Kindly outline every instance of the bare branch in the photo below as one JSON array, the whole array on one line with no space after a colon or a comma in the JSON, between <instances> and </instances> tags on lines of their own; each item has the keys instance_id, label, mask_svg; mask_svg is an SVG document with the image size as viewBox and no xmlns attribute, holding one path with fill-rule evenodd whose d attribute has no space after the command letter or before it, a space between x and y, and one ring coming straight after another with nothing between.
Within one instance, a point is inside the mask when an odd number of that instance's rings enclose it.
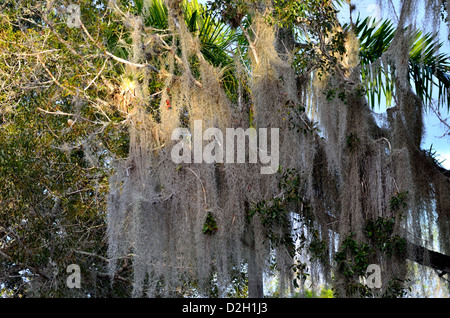
<instances>
[{"instance_id":1,"label":"bare branch","mask_svg":"<svg viewBox=\"0 0 450 318\"><path fill-rule=\"evenodd\" d=\"M105 262L109 263L110 261L109 259L104 257L100 255L95 254L83 251L75 250L72 251L78 254L89 256L95 257L101 259L99 260L103 260Z\"/></svg>"}]
</instances>

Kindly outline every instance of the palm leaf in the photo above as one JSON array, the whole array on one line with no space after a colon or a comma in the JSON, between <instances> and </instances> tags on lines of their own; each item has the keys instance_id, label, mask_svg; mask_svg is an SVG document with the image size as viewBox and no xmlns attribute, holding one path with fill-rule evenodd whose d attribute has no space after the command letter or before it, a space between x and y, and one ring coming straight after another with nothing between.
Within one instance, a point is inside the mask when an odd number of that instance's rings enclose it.
<instances>
[{"instance_id":1,"label":"palm leaf","mask_svg":"<svg viewBox=\"0 0 450 318\"><path fill-rule=\"evenodd\" d=\"M214 66L223 68L222 73L227 80L224 83L226 90L233 90L234 82L233 70L230 66L233 62L233 60L227 51L235 38L235 32L229 27L207 11L205 7L196 0L189 1L185 0L183 3L184 19L189 31L199 38L201 46L201 52L206 60ZM145 17L145 21L146 25L161 30L167 29L168 25L168 11L163 0L152 0L147 6L145 12L139 4L137 6Z\"/></svg>"},{"instance_id":2,"label":"palm leaf","mask_svg":"<svg viewBox=\"0 0 450 318\"><path fill-rule=\"evenodd\" d=\"M145 12L141 11L145 18L144 19L146 26L152 26L153 28L163 30L168 28L168 12L167 8L164 4L164 0L152 0L147 6Z\"/></svg>"},{"instance_id":3,"label":"palm leaf","mask_svg":"<svg viewBox=\"0 0 450 318\"><path fill-rule=\"evenodd\" d=\"M214 15L207 11L205 7L197 2L197 0L184 2L185 20L190 31L197 34L201 44L201 52L205 59L215 67L221 67L222 82L226 91L232 95L236 88L236 80L234 75L233 60L231 56L227 52L232 44L235 40L236 33L230 27L223 23Z\"/></svg>"},{"instance_id":4,"label":"palm leaf","mask_svg":"<svg viewBox=\"0 0 450 318\"><path fill-rule=\"evenodd\" d=\"M395 28L390 20L385 20L377 24L369 18L362 20L358 19L355 24L355 32L360 41L360 58L362 69L362 78L366 86L369 103L372 107L381 101L381 95L385 95L387 107L391 105L394 88L394 83L395 65L385 65L380 62L380 67L374 67L381 57L384 52L389 48L395 35ZM433 88L438 87L438 107L447 104L448 109L450 106L449 90L450 84L450 60L448 55L441 53L437 53L442 44L437 42L434 38L432 34L424 34L420 31L415 31L412 35L412 43L409 55L409 74L416 93L422 100L426 106L431 102L433 95Z\"/></svg>"}]
</instances>

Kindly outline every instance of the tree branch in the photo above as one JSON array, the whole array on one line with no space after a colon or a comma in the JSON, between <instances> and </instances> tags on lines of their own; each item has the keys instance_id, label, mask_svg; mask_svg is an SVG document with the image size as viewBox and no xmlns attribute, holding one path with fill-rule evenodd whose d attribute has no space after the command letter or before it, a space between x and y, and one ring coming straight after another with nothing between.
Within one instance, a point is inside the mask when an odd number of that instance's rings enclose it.
<instances>
[{"instance_id":1,"label":"tree branch","mask_svg":"<svg viewBox=\"0 0 450 318\"><path fill-rule=\"evenodd\" d=\"M89 256L95 257L100 259L101 260L102 260L107 263L109 263L110 260L107 258L100 255L95 254L83 251L75 250L72 251L78 254Z\"/></svg>"},{"instance_id":2,"label":"tree branch","mask_svg":"<svg viewBox=\"0 0 450 318\"><path fill-rule=\"evenodd\" d=\"M88 37L97 47L99 49L105 53L108 56L119 62L135 67L140 68L147 68L156 73L166 77L170 75L172 75L164 71L164 72L152 65L147 63L144 64L131 62L127 60L120 58L109 52L94 40L82 22L80 22L81 27ZM191 79L197 87L202 87L201 83L191 76ZM178 58L178 56L174 53L176 58Z\"/></svg>"},{"instance_id":3,"label":"tree branch","mask_svg":"<svg viewBox=\"0 0 450 318\"><path fill-rule=\"evenodd\" d=\"M440 270L442 272L440 276L447 274L450 274L450 256L433 251L427 249L427 248L414 244L410 242L407 242L407 246L412 250L412 254L407 256L408 259L417 263L425 266L430 267L436 270Z\"/></svg>"},{"instance_id":4,"label":"tree branch","mask_svg":"<svg viewBox=\"0 0 450 318\"><path fill-rule=\"evenodd\" d=\"M0 256L17 265L22 267L23 269L27 269L36 274L46 279L46 280L50 280L50 278L38 268L32 267L34 266L29 266L29 265L17 262L14 261L12 257L1 251L0 252Z\"/></svg>"}]
</instances>

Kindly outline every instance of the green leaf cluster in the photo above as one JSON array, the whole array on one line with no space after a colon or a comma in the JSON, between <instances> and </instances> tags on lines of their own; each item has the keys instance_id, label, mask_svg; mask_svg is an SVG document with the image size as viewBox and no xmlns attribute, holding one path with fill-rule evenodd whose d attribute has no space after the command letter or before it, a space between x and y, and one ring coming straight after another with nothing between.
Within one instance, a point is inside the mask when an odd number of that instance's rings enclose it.
<instances>
[{"instance_id":1,"label":"green leaf cluster","mask_svg":"<svg viewBox=\"0 0 450 318\"><path fill-rule=\"evenodd\" d=\"M366 237L370 239L379 250L389 256L394 256L401 257L405 255L406 251L406 240L398 235L393 235L396 220L395 217L387 218L383 218L381 217L375 220L368 220L364 229L364 233Z\"/></svg>"},{"instance_id":2,"label":"green leaf cluster","mask_svg":"<svg viewBox=\"0 0 450 318\"><path fill-rule=\"evenodd\" d=\"M202 233L206 235L214 235L218 230L217 222L216 221L213 215L209 210L207 213L207 215L202 229Z\"/></svg>"}]
</instances>

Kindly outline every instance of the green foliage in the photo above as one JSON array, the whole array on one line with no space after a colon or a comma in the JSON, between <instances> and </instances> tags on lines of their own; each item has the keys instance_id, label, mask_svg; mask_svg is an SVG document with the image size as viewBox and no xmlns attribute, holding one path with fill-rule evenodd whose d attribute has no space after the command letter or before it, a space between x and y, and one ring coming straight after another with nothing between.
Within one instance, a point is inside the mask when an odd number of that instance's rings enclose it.
<instances>
[{"instance_id":1,"label":"green foliage","mask_svg":"<svg viewBox=\"0 0 450 318\"><path fill-rule=\"evenodd\" d=\"M334 30L337 22L337 6L339 6L341 1L335 1L313 0L301 2L300 1L279 1L284 5L277 6L275 15L284 27L292 25L295 31L295 40L300 44L295 53L293 67L300 74L308 74L315 69L320 79L325 74L335 74L340 67L339 63L342 59L342 55L346 52L345 43L347 36L345 32Z\"/></svg>"},{"instance_id":2,"label":"green foliage","mask_svg":"<svg viewBox=\"0 0 450 318\"><path fill-rule=\"evenodd\" d=\"M379 250L389 256L393 256L404 257L406 250L406 240L398 235L393 235L395 224L396 217L387 218L383 218L381 217L375 220L368 220L364 229L364 233Z\"/></svg>"},{"instance_id":3,"label":"green foliage","mask_svg":"<svg viewBox=\"0 0 450 318\"><path fill-rule=\"evenodd\" d=\"M305 135L320 132L319 126L319 122L311 122L307 117L305 113L306 108L304 104L295 104L291 102L287 102L286 106L288 109L287 113L289 124L289 129L294 130L298 133L301 133Z\"/></svg>"},{"instance_id":4,"label":"green foliage","mask_svg":"<svg viewBox=\"0 0 450 318\"><path fill-rule=\"evenodd\" d=\"M305 290L303 297L306 298L333 298L333 289L321 288L320 292L318 295L315 290Z\"/></svg>"},{"instance_id":5,"label":"green foliage","mask_svg":"<svg viewBox=\"0 0 450 318\"><path fill-rule=\"evenodd\" d=\"M369 259L373 255L374 251L370 244L363 242L357 242L354 238L354 234L350 233L344 240L341 245L338 252L336 252L334 260L336 261L337 267L337 271L344 276L346 295L357 295L360 297L368 297L372 296L372 290L365 285L359 282L359 277L365 276L366 270L370 263Z\"/></svg>"},{"instance_id":6,"label":"green foliage","mask_svg":"<svg viewBox=\"0 0 450 318\"><path fill-rule=\"evenodd\" d=\"M206 219L203 226L202 233L206 235L211 235L215 234L218 230L218 227L215 219L210 211L208 211L207 214Z\"/></svg>"},{"instance_id":7,"label":"green foliage","mask_svg":"<svg viewBox=\"0 0 450 318\"><path fill-rule=\"evenodd\" d=\"M247 298L248 296L248 276L246 270L241 269L241 270L234 269L232 273L232 277L231 288L228 290L227 295L230 298Z\"/></svg>"},{"instance_id":8,"label":"green foliage","mask_svg":"<svg viewBox=\"0 0 450 318\"><path fill-rule=\"evenodd\" d=\"M310 232L312 237L311 241L309 245L309 251L311 254L311 258L312 260L316 259L320 261L322 263L326 263L328 256L328 250L326 242L324 240L320 239L319 235L318 230L314 229L311 229Z\"/></svg>"},{"instance_id":9,"label":"green foliage","mask_svg":"<svg viewBox=\"0 0 450 318\"><path fill-rule=\"evenodd\" d=\"M271 200L262 200L253 205L249 213L249 221L254 215L258 215L262 224L266 230L266 236L272 244L279 245L285 245L292 258L295 254L295 250L294 241L289 230L290 226L290 222L288 210L286 208L286 201L282 198L278 197ZM280 228L283 229L282 234L276 230Z\"/></svg>"},{"instance_id":10,"label":"green foliage","mask_svg":"<svg viewBox=\"0 0 450 318\"><path fill-rule=\"evenodd\" d=\"M299 260L300 250L304 248L304 243L297 247L294 243L300 239L300 242L304 242L306 238L301 234L297 234L293 236L294 231L291 231L291 223L290 208L292 204L299 205L303 200L299 191L302 185L300 177L296 169L287 169L282 175L278 187L282 191L282 195L276 197L270 200L262 200L253 204L249 212L248 218L249 222L255 215L259 217L266 231L266 236L273 246L284 245L289 254L293 259L294 263L291 269L295 274L293 285L297 287L304 282L309 274L307 272L307 265Z\"/></svg>"},{"instance_id":11,"label":"green foliage","mask_svg":"<svg viewBox=\"0 0 450 318\"><path fill-rule=\"evenodd\" d=\"M81 146L76 146L78 140L83 138L88 132L82 123L76 123L77 130L73 129L68 130L65 118L44 115L35 108L46 102L45 95L29 94L22 97L14 112L4 117L7 123L0 127L0 147L1 151L0 180L3 185L0 191L0 200L2 207L0 214L0 229L13 230L13 239L2 245L2 252L10 257L11 262L2 262L1 270L9 271L15 268L28 271L32 279L42 279L39 274L52 264L59 274L52 278L44 279L38 294L42 297L60 297L76 294L65 286L65 267L73 262L83 267L83 290L78 291L78 298L87 294L98 295L95 289L102 286L104 295L111 293L108 280L93 281L86 271L105 271L106 264L100 258L84 256L73 251L77 250L98 255L105 255L106 251L102 238L105 234L105 199L107 192L107 171L105 167L90 165ZM30 295L29 286L13 278L5 278L1 281L15 297ZM104 139L115 150L122 141L110 139L105 134ZM63 151L58 148L63 144L75 145L73 150ZM116 293L124 286L118 284Z\"/></svg>"},{"instance_id":12,"label":"green foliage","mask_svg":"<svg viewBox=\"0 0 450 318\"><path fill-rule=\"evenodd\" d=\"M240 0L236 1L228 0L220 0L218 1L207 1L207 5L209 10L218 12L221 20L221 22L229 24L235 29L239 27L244 17L248 14L249 7L256 2L254 1L248 1Z\"/></svg>"},{"instance_id":13,"label":"green foliage","mask_svg":"<svg viewBox=\"0 0 450 318\"><path fill-rule=\"evenodd\" d=\"M370 263L368 258L373 252L372 247L368 244L364 242L358 243L354 238L352 232L349 236L344 239L339 250L335 256L335 261L337 262L338 270L346 277L361 276L365 275L366 269Z\"/></svg>"},{"instance_id":14,"label":"green foliage","mask_svg":"<svg viewBox=\"0 0 450 318\"><path fill-rule=\"evenodd\" d=\"M296 256L300 254L296 254L294 258L294 264L293 264L291 269L292 269L294 273L293 284L294 288L299 288L304 284L306 280L310 275L308 272L308 268L306 263L301 262L298 256Z\"/></svg>"},{"instance_id":15,"label":"green foliage","mask_svg":"<svg viewBox=\"0 0 450 318\"><path fill-rule=\"evenodd\" d=\"M432 162L437 166L442 166L442 165L445 160L446 159L439 159L438 156L437 150L433 150L433 144L431 144L429 149L426 149L422 150L424 153L429 159Z\"/></svg>"},{"instance_id":16,"label":"green foliage","mask_svg":"<svg viewBox=\"0 0 450 318\"><path fill-rule=\"evenodd\" d=\"M0 95L0 181L3 185L0 190L0 243L2 254L0 266L2 285L14 297L86 297L123 296L129 293L129 286L123 281L111 286L109 276L103 275L106 270L104 238L106 234L106 197L108 193L108 177L111 172L111 161L127 157L129 144L128 129L121 124L122 118L117 112L91 107L92 102L108 98L107 87L102 83L88 85L97 74L114 77L115 72L93 44L90 48L80 29L71 29L66 26L64 14L57 10L48 15L49 22L43 22L38 2L25 2L33 14L28 16L26 29L11 27L23 18L21 5L13 6L0 17L1 53L9 65L17 62L28 67L18 69L15 75L8 78L0 77L2 84L9 89ZM104 16L105 3L101 1L81 1L80 5L85 26L93 37L105 36L105 44L111 48L117 44L121 26L108 24L108 17ZM66 285L66 267L72 263L80 265L82 272L82 289L68 289ZM5 64L0 64L1 73L10 72ZM37 60L35 51L44 51ZM52 79L49 73L56 75L58 81ZM130 274L124 269L122 275ZM35 81L31 86L28 80ZM94 277L93 272L100 274Z\"/></svg>"},{"instance_id":17,"label":"green foliage","mask_svg":"<svg viewBox=\"0 0 450 318\"><path fill-rule=\"evenodd\" d=\"M389 280L388 285L385 292L382 296L382 298L399 298L406 297L411 290L412 290L411 287L405 288L405 287L410 280L411 279L406 279L404 280L396 278L392 278L394 279Z\"/></svg>"},{"instance_id":18,"label":"green foliage","mask_svg":"<svg viewBox=\"0 0 450 318\"><path fill-rule=\"evenodd\" d=\"M309 269L306 263L302 262L300 256L303 250L307 248L311 255L311 260L317 260L321 262L327 262L328 254L328 248L326 242L320 238L319 232L314 225L314 219L307 203L302 196L302 188L304 185L297 169L288 169L283 172L278 186L283 195L278 196L270 200L264 200L254 203L249 213L249 220L256 215L259 216L262 223L267 231L267 236L272 244L280 244L285 245L290 255L293 259L293 264L291 268L294 273L293 286L296 288L300 287L306 280L310 274L308 273ZM310 239L309 243L303 231L291 231L290 224L292 219L299 221L306 225ZM278 228L283 229L283 234L279 234ZM290 211L297 211L297 213L290 215Z\"/></svg>"},{"instance_id":19,"label":"green foliage","mask_svg":"<svg viewBox=\"0 0 450 318\"><path fill-rule=\"evenodd\" d=\"M129 260L121 260L121 276L112 287L106 274L105 215L111 162L127 158L131 139L126 124L129 114L112 107L110 86L120 91L120 81L125 69L123 63L105 56L105 50L124 60L130 56L131 33L127 25L118 22L123 18L109 10L107 0L78 1L82 11L82 20L86 29L69 28L59 7L42 17L40 10L44 7L40 1L23 1L21 6L10 0L1 4L0 28L1 76L2 92L0 96L0 227L1 251L7 255L0 265L0 272L14 274L2 281L2 294L26 296L29 291L21 279L26 276L43 282L39 294L44 297L85 296L121 296L129 294ZM245 104L251 100L251 94L246 78L252 71L238 79L233 56L243 60L243 66L248 67L248 40L243 34L242 29L255 36L250 24L253 15L258 9L258 1L240 1L220 0L210 1L206 8L195 1L183 1L182 9L188 30L199 39L202 56L214 66L221 68L221 83L232 102L242 97ZM348 29L336 30L338 6L342 1L314 0L301 1L273 0L273 13L266 20L274 26L292 31L294 37L293 66L299 76L308 76L312 70L318 70L318 76L333 74L340 68L339 59L344 55ZM308 268L298 257L300 249L307 247L313 260L328 261L327 243L320 236L307 203L302 196L303 184L296 169L283 172L279 182L280 196L253 204L247 217L259 217L271 244L283 244L294 259L295 286L300 286L308 276ZM371 105L384 94L389 104L394 92L393 73L395 66L382 65L379 69L370 69L392 43L396 31L392 23L386 20L372 27L369 20L358 20L354 27L360 41L361 75L365 85L350 92L338 87L325 92L329 101L336 97L345 102L349 94L367 94ZM363 274L376 248L388 256L403 256L407 241L394 234L396 218L368 220L363 232L372 244L356 241L351 235L344 240L336 256L340 271L348 278ZM440 45L432 35L414 32L410 50L409 73L418 96L425 102L430 102L433 87L438 87L439 104L449 104L449 56L436 53ZM144 47L144 61L160 69L166 69L166 56L172 51L179 55L180 45L176 34L168 30L168 11L162 0L121 0L116 4L131 16L140 15L143 19L145 31L162 37L169 48L159 45L151 51ZM317 123L304 122L305 105L289 105L290 128L305 134L318 132ZM163 82L162 76L153 73L147 88L152 98L146 101L146 109L155 119L159 117L160 92ZM83 270L83 291L64 290L65 266L69 263L79 263ZM239 297L248 295L245 271L236 270L230 295ZM390 210L399 218L406 206L408 192L398 192L389 201ZM294 237L291 228L294 216L307 224L310 244L302 233ZM218 229L213 213L208 211L202 230L204 235L214 235ZM402 281L394 278L389 284L387 296L403 295ZM361 142L353 131L347 138L347 148L353 152ZM189 61L194 76L200 80L198 70L199 58L190 56ZM349 283L349 289L362 295L370 295L365 286ZM73 127L67 124L68 117L75 120ZM431 148L427 155L432 159L436 159ZM42 273L59 273L49 277ZM174 74L180 74L179 64ZM300 242L298 249L293 242Z\"/></svg>"},{"instance_id":20,"label":"green foliage","mask_svg":"<svg viewBox=\"0 0 450 318\"><path fill-rule=\"evenodd\" d=\"M283 228L289 225L288 207L292 204L300 203L303 200L299 194L299 190L302 184L300 177L296 169L287 169L282 175L278 185L278 188L283 191L281 195L269 200L262 200L253 204L253 206L250 210L248 216L249 222L253 216L258 215L265 227L270 228L275 225L279 225Z\"/></svg>"},{"instance_id":21,"label":"green foliage","mask_svg":"<svg viewBox=\"0 0 450 318\"><path fill-rule=\"evenodd\" d=\"M189 31L198 37L201 46L200 50L204 58L213 66L222 68L222 84L231 100L235 98L237 83L232 64L233 60L228 52L231 48L231 46L236 40L236 34L228 25L223 22L223 17L213 10L209 10L203 5L195 1L183 1L183 5L184 19ZM146 11L138 10L144 17L146 25L155 29L157 34L166 36L168 24L168 11L163 0L152 0ZM177 45L177 53L180 49L179 44L176 37L169 36L166 41L168 45ZM196 70L198 62L197 57L189 57L192 70ZM157 65L159 61L152 61ZM137 2L142 3L142 0ZM192 74L197 77L196 74Z\"/></svg>"},{"instance_id":22,"label":"green foliage","mask_svg":"<svg viewBox=\"0 0 450 318\"><path fill-rule=\"evenodd\" d=\"M359 295L363 297L373 297L373 291L366 286L358 282L356 278L366 275L366 269L377 254L377 250L387 257L405 258L406 249L406 240L398 235L394 235L395 221L395 217L387 218L381 217L375 220L368 220L365 225L363 232L368 239L370 243L355 241L353 233L346 237L335 256L338 271L343 275L346 280L346 292L350 295ZM405 286L406 281L394 277L388 282L388 286L382 296L391 298L394 297L404 297L407 293Z\"/></svg>"},{"instance_id":23,"label":"green foliage","mask_svg":"<svg viewBox=\"0 0 450 318\"><path fill-rule=\"evenodd\" d=\"M330 31L333 26L333 22L336 18L337 8L334 4L335 3L339 6L341 1L334 1L333 4L331 1L319 0L295 1L293 0L273 0L274 17L278 25L282 27L291 28L297 25L304 20L311 20L308 22L318 27L322 27L328 31Z\"/></svg>"},{"instance_id":24,"label":"green foliage","mask_svg":"<svg viewBox=\"0 0 450 318\"><path fill-rule=\"evenodd\" d=\"M366 89L363 85L359 84L354 87L350 90L343 84L342 84L337 87L333 88L329 88L322 93L325 94L327 100L330 101L334 100L337 96L346 106L348 104L347 99L352 95L356 97L361 97L365 95L366 93Z\"/></svg>"},{"instance_id":25,"label":"green foliage","mask_svg":"<svg viewBox=\"0 0 450 318\"><path fill-rule=\"evenodd\" d=\"M359 137L357 136L356 132L351 132L350 135L348 135L346 139L346 143L347 147L351 153L355 152L355 150L359 147L360 141Z\"/></svg>"},{"instance_id":26,"label":"green foliage","mask_svg":"<svg viewBox=\"0 0 450 318\"><path fill-rule=\"evenodd\" d=\"M407 199L408 191L404 192L395 192L394 196L392 196L389 202L389 206L391 210L392 211L397 212L402 209L405 209L407 206Z\"/></svg>"}]
</instances>

